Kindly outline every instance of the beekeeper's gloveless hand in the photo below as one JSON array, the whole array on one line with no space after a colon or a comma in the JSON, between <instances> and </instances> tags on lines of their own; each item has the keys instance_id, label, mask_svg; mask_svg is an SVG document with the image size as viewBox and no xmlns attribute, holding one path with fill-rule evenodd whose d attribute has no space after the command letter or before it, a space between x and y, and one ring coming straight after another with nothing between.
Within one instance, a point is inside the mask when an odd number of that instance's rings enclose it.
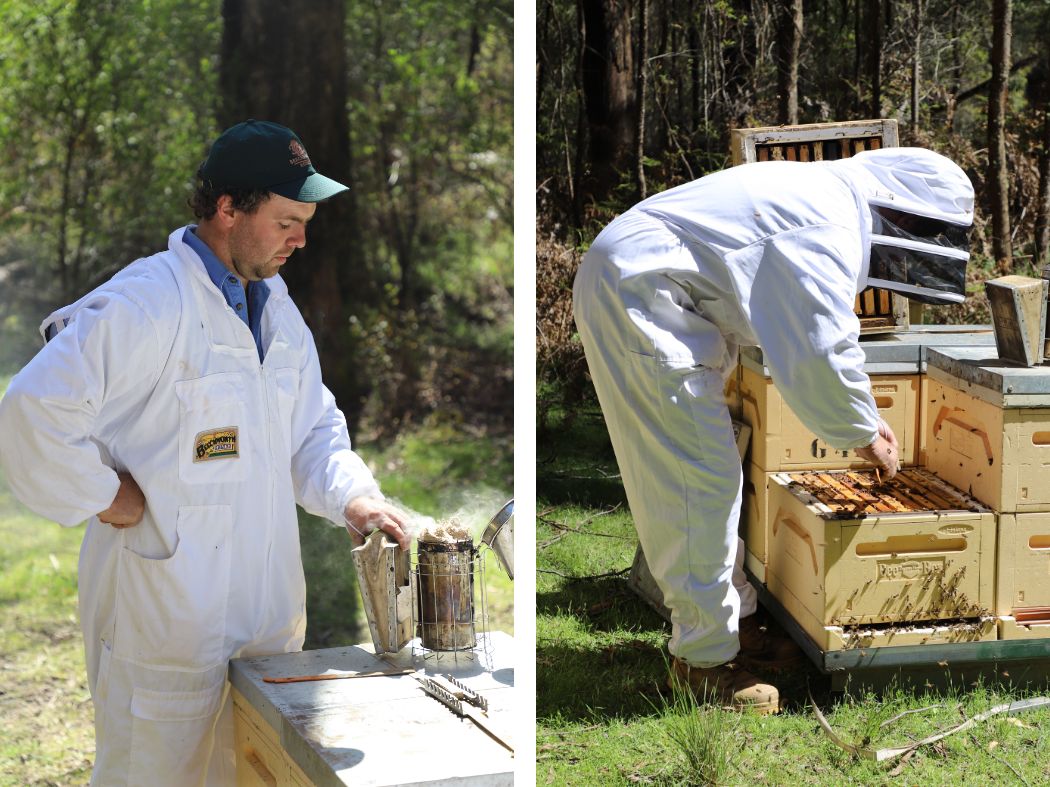
<instances>
[{"instance_id":1,"label":"beekeeper's gloveless hand","mask_svg":"<svg viewBox=\"0 0 1050 787\"><path fill-rule=\"evenodd\" d=\"M410 540L407 514L391 504L383 500L363 496L352 499L346 506L344 513L347 530L355 546L363 544L366 536L375 530L381 530L397 542L400 547L407 550L410 545Z\"/></svg>"},{"instance_id":2,"label":"beekeeper's gloveless hand","mask_svg":"<svg viewBox=\"0 0 1050 787\"><path fill-rule=\"evenodd\" d=\"M119 472L120 486L111 506L97 515L99 520L116 528L130 527L139 524L143 517L145 509L145 497L140 487L131 475L126 472Z\"/></svg>"},{"instance_id":3,"label":"beekeeper's gloveless hand","mask_svg":"<svg viewBox=\"0 0 1050 787\"><path fill-rule=\"evenodd\" d=\"M861 458L873 464L880 472L884 480L889 480L896 474L900 466L897 440L892 430L884 420L880 418L878 430L879 434L875 441L868 446L855 449L855 453Z\"/></svg>"}]
</instances>

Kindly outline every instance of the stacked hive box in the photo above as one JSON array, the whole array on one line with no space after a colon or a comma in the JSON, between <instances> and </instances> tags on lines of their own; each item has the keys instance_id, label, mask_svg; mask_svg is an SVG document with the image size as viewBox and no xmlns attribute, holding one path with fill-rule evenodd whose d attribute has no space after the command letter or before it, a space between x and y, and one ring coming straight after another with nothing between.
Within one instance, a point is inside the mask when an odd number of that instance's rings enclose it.
<instances>
[{"instance_id":1,"label":"stacked hive box","mask_svg":"<svg viewBox=\"0 0 1050 787\"><path fill-rule=\"evenodd\" d=\"M973 348L942 348L929 354L928 377L923 405L927 414L924 428L928 469L969 493L996 512L998 523L995 612L999 617L1000 639L1050 638L1050 366L1022 367L999 361L994 350L983 351Z\"/></svg>"},{"instance_id":2,"label":"stacked hive box","mask_svg":"<svg viewBox=\"0 0 1050 787\"><path fill-rule=\"evenodd\" d=\"M770 557L766 578L767 588L823 652L858 647L949 643L996 639L996 627L991 612L994 600L995 517L990 511L921 468L907 468L890 481L880 481L872 471L815 471L773 474L770 481Z\"/></svg>"},{"instance_id":3,"label":"stacked hive box","mask_svg":"<svg viewBox=\"0 0 1050 787\"><path fill-rule=\"evenodd\" d=\"M743 348L737 372L726 388L731 411L752 429L750 452L744 464L744 492L741 533L746 545L745 563L754 576L764 582L769 558L770 516L769 497L772 474L784 471L858 469L868 466L849 451L835 451L804 426L785 403L775 387L758 348ZM880 414L892 428L898 439L902 464L908 466L923 464L922 399L923 372L927 350L930 346L975 345L994 346L994 337L990 329L953 326L926 326L918 330L888 334L861 341L866 357L865 370L871 379L873 392Z\"/></svg>"}]
</instances>

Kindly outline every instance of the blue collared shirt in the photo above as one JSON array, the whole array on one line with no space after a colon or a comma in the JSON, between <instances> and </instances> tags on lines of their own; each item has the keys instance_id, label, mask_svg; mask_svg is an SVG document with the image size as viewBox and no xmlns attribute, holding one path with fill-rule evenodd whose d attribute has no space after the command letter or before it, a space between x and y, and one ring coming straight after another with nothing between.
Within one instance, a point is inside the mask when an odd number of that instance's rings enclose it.
<instances>
[{"instance_id":1,"label":"blue collared shirt","mask_svg":"<svg viewBox=\"0 0 1050 787\"><path fill-rule=\"evenodd\" d=\"M238 280L217 257L211 249L195 233L196 226L191 226L184 232L183 241L195 251L203 262L210 278L223 295L227 303L237 316L249 327L255 342L261 363L264 357L261 329L261 316L270 291L265 281L248 281L247 294Z\"/></svg>"}]
</instances>

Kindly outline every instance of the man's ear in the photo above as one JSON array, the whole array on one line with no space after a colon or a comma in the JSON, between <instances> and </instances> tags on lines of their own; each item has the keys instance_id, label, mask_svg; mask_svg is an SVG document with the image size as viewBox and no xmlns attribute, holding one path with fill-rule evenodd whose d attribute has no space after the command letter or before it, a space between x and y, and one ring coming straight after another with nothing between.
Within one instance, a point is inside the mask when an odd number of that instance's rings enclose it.
<instances>
[{"instance_id":1,"label":"man's ear","mask_svg":"<svg viewBox=\"0 0 1050 787\"><path fill-rule=\"evenodd\" d=\"M215 218L222 226L228 228L232 226L234 221L236 210L234 206L232 197L228 194L223 194L218 197L216 203L216 211Z\"/></svg>"}]
</instances>

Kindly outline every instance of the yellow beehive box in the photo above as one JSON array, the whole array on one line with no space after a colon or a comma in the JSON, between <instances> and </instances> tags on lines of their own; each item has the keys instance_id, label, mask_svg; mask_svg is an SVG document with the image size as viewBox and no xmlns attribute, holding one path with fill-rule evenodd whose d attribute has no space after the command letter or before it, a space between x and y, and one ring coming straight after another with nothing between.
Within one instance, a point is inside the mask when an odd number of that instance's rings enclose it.
<instances>
[{"instance_id":1,"label":"yellow beehive box","mask_svg":"<svg viewBox=\"0 0 1050 787\"><path fill-rule=\"evenodd\" d=\"M1018 620L1012 616L1001 616L998 621L999 629L997 639L1006 640L1050 639L1050 622L1036 622L1025 619Z\"/></svg>"},{"instance_id":2,"label":"yellow beehive box","mask_svg":"<svg viewBox=\"0 0 1050 787\"><path fill-rule=\"evenodd\" d=\"M931 622L912 624L896 624L853 626L827 626L815 641L822 651L837 651L850 649L950 644L983 641L993 641L997 639L997 623L994 617L983 617L978 619L953 622Z\"/></svg>"},{"instance_id":3,"label":"yellow beehive box","mask_svg":"<svg viewBox=\"0 0 1050 787\"><path fill-rule=\"evenodd\" d=\"M925 446L928 469L952 484L964 490L995 511L1008 513L1050 511L1050 396L1044 399L1046 406L1009 406L987 400L987 390L944 374L930 366L926 400ZM1050 374L1050 369L1035 367L1030 370Z\"/></svg>"},{"instance_id":4,"label":"yellow beehive box","mask_svg":"<svg viewBox=\"0 0 1050 787\"><path fill-rule=\"evenodd\" d=\"M998 532L996 612L1000 617L1000 639L1021 639L1050 637L1050 513L1028 513L1024 514L1003 514L999 515Z\"/></svg>"},{"instance_id":5,"label":"yellow beehive box","mask_svg":"<svg viewBox=\"0 0 1050 787\"><path fill-rule=\"evenodd\" d=\"M768 483L770 475L752 462L747 462L744 466L740 535L745 545L745 564L758 581L764 582L768 555Z\"/></svg>"},{"instance_id":6,"label":"yellow beehive box","mask_svg":"<svg viewBox=\"0 0 1050 787\"><path fill-rule=\"evenodd\" d=\"M748 365L741 365L738 375L737 392L740 403L740 418L752 428L750 460L766 472L823 468L830 469L862 468L870 466L851 450L836 450L815 435L805 426L788 406L770 378ZM898 440L901 463L909 466L916 463L918 452L919 373L895 375L870 375L873 395L881 417L889 424Z\"/></svg>"},{"instance_id":7,"label":"yellow beehive box","mask_svg":"<svg viewBox=\"0 0 1050 787\"><path fill-rule=\"evenodd\" d=\"M928 622L988 618L994 606L995 516L980 504L922 469L908 468L891 481L878 483L872 471L778 473L771 476L769 486L770 535L765 585L815 641L828 641L828 628L893 623L909 628Z\"/></svg>"}]
</instances>

